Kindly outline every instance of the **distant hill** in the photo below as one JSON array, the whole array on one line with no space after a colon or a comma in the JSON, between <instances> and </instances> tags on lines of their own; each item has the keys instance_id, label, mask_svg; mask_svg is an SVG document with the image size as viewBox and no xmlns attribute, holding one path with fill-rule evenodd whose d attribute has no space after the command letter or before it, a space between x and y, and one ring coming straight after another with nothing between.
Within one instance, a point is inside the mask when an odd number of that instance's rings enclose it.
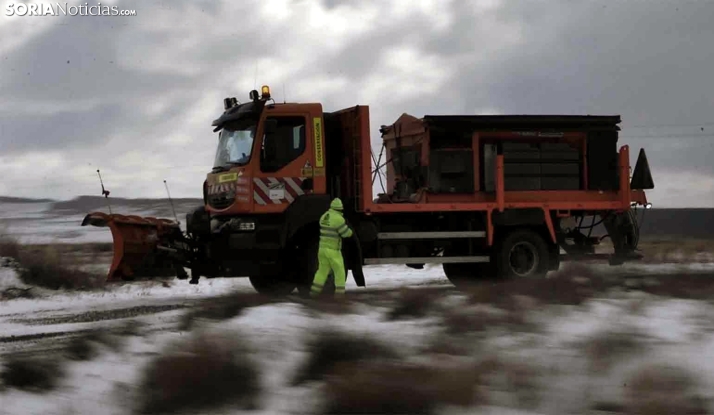
<instances>
[{"instance_id":1,"label":"distant hill","mask_svg":"<svg viewBox=\"0 0 714 415\"><path fill-rule=\"evenodd\" d=\"M668 236L674 236L691 237L707 239L714 239L714 209L709 208L658 209L654 208L646 211L642 210L638 211L638 221L641 225L641 235L645 237L655 236L659 237Z\"/></svg>"},{"instance_id":2,"label":"distant hill","mask_svg":"<svg viewBox=\"0 0 714 415\"><path fill-rule=\"evenodd\" d=\"M5 203L44 203L53 202L53 199L41 199L23 198L4 196L0 196L0 204Z\"/></svg>"},{"instance_id":3,"label":"distant hill","mask_svg":"<svg viewBox=\"0 0 714 415\"><path fill-rule=\"evenodd\" d=\"M68 201L55 201L52 206L52 211L58 212L59 211L81 213L85 213L96 210L103 211L107 210L107 203L111 204L112 208L118 212L123 208L133 210L164 211L171 215L171 205L168 199L157 199L139 198L135 199L119 198L113 198L106 199L100 196L81 196ZM189 209L203 204L203 199L185 198L172 199L178 214L185 209Z\"/></svg>"}]
</instances>

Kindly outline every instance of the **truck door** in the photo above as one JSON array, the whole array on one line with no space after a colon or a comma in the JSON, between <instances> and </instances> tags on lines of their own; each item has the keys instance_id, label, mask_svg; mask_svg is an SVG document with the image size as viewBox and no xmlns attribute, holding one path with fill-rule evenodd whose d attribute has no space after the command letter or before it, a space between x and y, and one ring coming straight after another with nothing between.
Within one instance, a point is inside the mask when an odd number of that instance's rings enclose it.
<instances>
[{"instance_id":1,"label":"truck door","mask_svg":"<svg viewBox=\"0 0 714 415\"><path fill-rule=\"evenodd\" d=\"M263 122L263 133L257 149L259 165L253 180L253 196L256 211L282 211L298 197L305 194L324 192L324 173L320 181L316 181L316 163L323 163L322 122L321 117L313 117L308 113L294 113L290 114L268 113Z\"/></svg>"}]
</instances>

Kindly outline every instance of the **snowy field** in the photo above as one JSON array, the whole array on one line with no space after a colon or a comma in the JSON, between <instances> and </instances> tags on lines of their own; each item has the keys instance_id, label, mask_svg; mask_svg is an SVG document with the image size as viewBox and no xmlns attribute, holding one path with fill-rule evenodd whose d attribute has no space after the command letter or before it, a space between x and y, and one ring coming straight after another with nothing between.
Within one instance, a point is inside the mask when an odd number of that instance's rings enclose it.
<instances>
[{"instance_id":1,"label":"snowy field","mask_svg":"<svg viewBox=\"0 0 714 415\"><path fill-rule=\"evenodd\" d=\"M107 229L90 226L80 226L86 214L94 211L109 212L109 208L104 200L97 198L89 198L85 202L81 197L79 200L66 202L44 202L32 201L0 202L0 229L3 233L12 235L23 243L35 244L52 243L76 243L111 242L111 236ZM148 202L134 202L129 200L109 198L112 213L127 215L150 216L173 219L173 213L168 201L156 200ZM184 201L174 201L175 211L183 228L185 220L185 214L201 202L200 200Z\"/></svg>"},{"instance_id":2,"label":"snowy field","mask_svg":"<svg viewBox=\"0 0 714 415\"><path fill-rule=\"evenodd\" d=\"M522 303L516 317L512 308L470 301L466 295L453 289L438 268L421 272L393 267L372 268L367 274L368 288L358 288L350 281L351 307L347 312L323 311L294 298L247 308L237 316L219 321L198 319L189 330L182 326L183 317L203 301L231 292L252 292L246 279L203 280L197 287L182 281L117 285L95 293L40 292L40 298L11 300L0 303L0 360L18 353L37 353L62 363L63 375L54 389L45 393L8 387L0 395L0 414L130 414L144 392L139 383L149 363L171 344L202 332L238 336L259 368L261 386L256 409L210 408L195 413L233 413L286 414L321 413L324 393L322 380L292 387L290 380L310 353L308 339L327 327L385 342L399 351L405 363L446 367L492 367L474 388L474 398L468 407L445 403L436 412L446 414L477 413L539 414L544 413L642 413L627 409L638 399L660 400L658 387L687 389L666 392L680 407L713 410L714 362L706 356L714 356L714 306L711 301L678 299L631 290L617 290L576 305L549 304L519 296ZM121 340L96 344L97 355L85 361L76 361L63 355L68 340L94 329L120 334ZM400 286L429 291L430 305L424 314L397 319L387 318L400 303ZM664 380L648 397L629 397L627 385L643 369ZM628 275L648 275L653 282L664 270L629 267ZM0 276L8 284L16 277L6 268ZM680 372L694 379L691 386L682 382ZM706 271L708 267L698 265L689 271ZM454 334L444 328L456 321ZM474 319L459 323L458 314ZM123 333L128 323L134 330Z\"/></svg>"},{"instance_id":3,"label":"snowy field","mask_svg":"<svg viewBox=\"0 0 714 415\"><path fill-rule=\"evenodd\" d=\"M334 412L374 413L420 413L403 402L435 404L429 412L444 414L593 414L714 413L714 284L706 281L714 272L714 263L700 255L692 263L681 257L672 263L577 267L548 279L561 282L550 286L517 286L517 292L505 292L487 284L468 292L455 290L438 266L419 271L398 265L365 268L367 287L359 288L349 278L347 307L305 301L295 296L268 301L256 297L247 279L201 279L199 286L175 279L114 284L88 291L52 290L26 286L11 266L0 267L0 293L8 288L31 291L33 297L0 300L0 380L0 414L134 414L147 396L181 394L195 400L212 387L235 393L252 375L246 371L236 379L216 379L218 364L206 379L199 376L207 363L249 359L257 375L251 408L232 404L193 409L187 413L226 414L298 414ZM5 231L27 243L110 242L107 229L79 228L83 213L58 213L38 203L1 209ZM355 344L373 339L397 353L380 361L378 352L363 359L354 374L341 365L322 377L297 384L292 382L316 351L313 341L322 331L352 334ZM46 368L57 378L50 388L9 385L6 375L15 359L53 363ZM208 360L190 363L202 353L184 351L190 341L209 344ZM164 362L163 375L146 384L149 368L165 356L183 356ZM679 275L688 285L667 291ZM389 412L384 396L403 405ZM145 214L156 211L144 208L130 213ZM597 288L601 281L611 281L605 289ZM350 355L352 346L345 346L344 355ZM109 266L98 262L97 269Z\"/></svg>"}]
</instances>

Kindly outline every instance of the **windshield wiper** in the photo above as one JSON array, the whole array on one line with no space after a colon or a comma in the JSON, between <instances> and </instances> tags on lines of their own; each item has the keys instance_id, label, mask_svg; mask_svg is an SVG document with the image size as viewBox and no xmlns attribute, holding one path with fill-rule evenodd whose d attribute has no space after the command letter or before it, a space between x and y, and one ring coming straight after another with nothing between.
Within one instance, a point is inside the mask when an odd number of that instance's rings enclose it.
<instances>
[{"instance_id":1,"label":"windshield wiper","mask_svg":"<svg viewBox=\"0 0 714 415\"><path fill-rule=\"evenodd\" d=\"M225 165L213 167L212 172L216 173L230 170L231 167L236 166L243 166L247 164L248 163L242 162L227 162Z\"/></svg>"}]
</instances>

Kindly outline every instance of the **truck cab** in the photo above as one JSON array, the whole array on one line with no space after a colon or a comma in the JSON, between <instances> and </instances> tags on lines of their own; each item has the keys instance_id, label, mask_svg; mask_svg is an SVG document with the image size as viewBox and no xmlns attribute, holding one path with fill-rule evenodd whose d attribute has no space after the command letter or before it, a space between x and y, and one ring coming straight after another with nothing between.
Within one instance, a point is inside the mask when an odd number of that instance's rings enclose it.
<instances>
[{"instance_id":1,"label":"truck cab","mask_svg":"<svg viewBox=\"0 0 714 415\"><path fill-rule=\"evenodd\" d=\"M337 136L349 130L350 121L360 109L348 109L332 113L325 113L320 103L277 103L271 98L269 86L262 86L260 95L254 90L249 93L250 101L240 104L236 98L224 98L224 113L211 124L218 135L214 163L203 184L204 205L187 215L187 233L200 242L197 249L199 258L192 273L207 276L249 276L259 291L275 288L272 282L285 272L285 256L288 251L300 256L316 257L316 253L304 254L305 249L314 249L319 230L316 226L317 218L326 211L332 198L339 195L347 196L344 170L350 170L349 161L343 158L346 153ZM327 149L324 138L327 129L335 135ZM359 264L361 260L357 259L348 265ZM221 264L215 268L212 263Z\"/></svg>"},{"instance_id":2,"label":"truck cab","mask_svg":"<svg viewBox=\"0 0 714 415\"><path fill-rule=\"evenodd\" d=\"M204 183L204 198L206 210L217 217L244 214L280 213L299 196L313 192L324 193L326 185L323 152L323 127L322 106L318 104L277 104L271 101L269 88L265 85L259 98L255 92L250 94L252 101L240 104L233 98L225 98L225 113L213 122L214 132L218 132L218 143L214 164Z\"/></svg>"}]
</instances>

